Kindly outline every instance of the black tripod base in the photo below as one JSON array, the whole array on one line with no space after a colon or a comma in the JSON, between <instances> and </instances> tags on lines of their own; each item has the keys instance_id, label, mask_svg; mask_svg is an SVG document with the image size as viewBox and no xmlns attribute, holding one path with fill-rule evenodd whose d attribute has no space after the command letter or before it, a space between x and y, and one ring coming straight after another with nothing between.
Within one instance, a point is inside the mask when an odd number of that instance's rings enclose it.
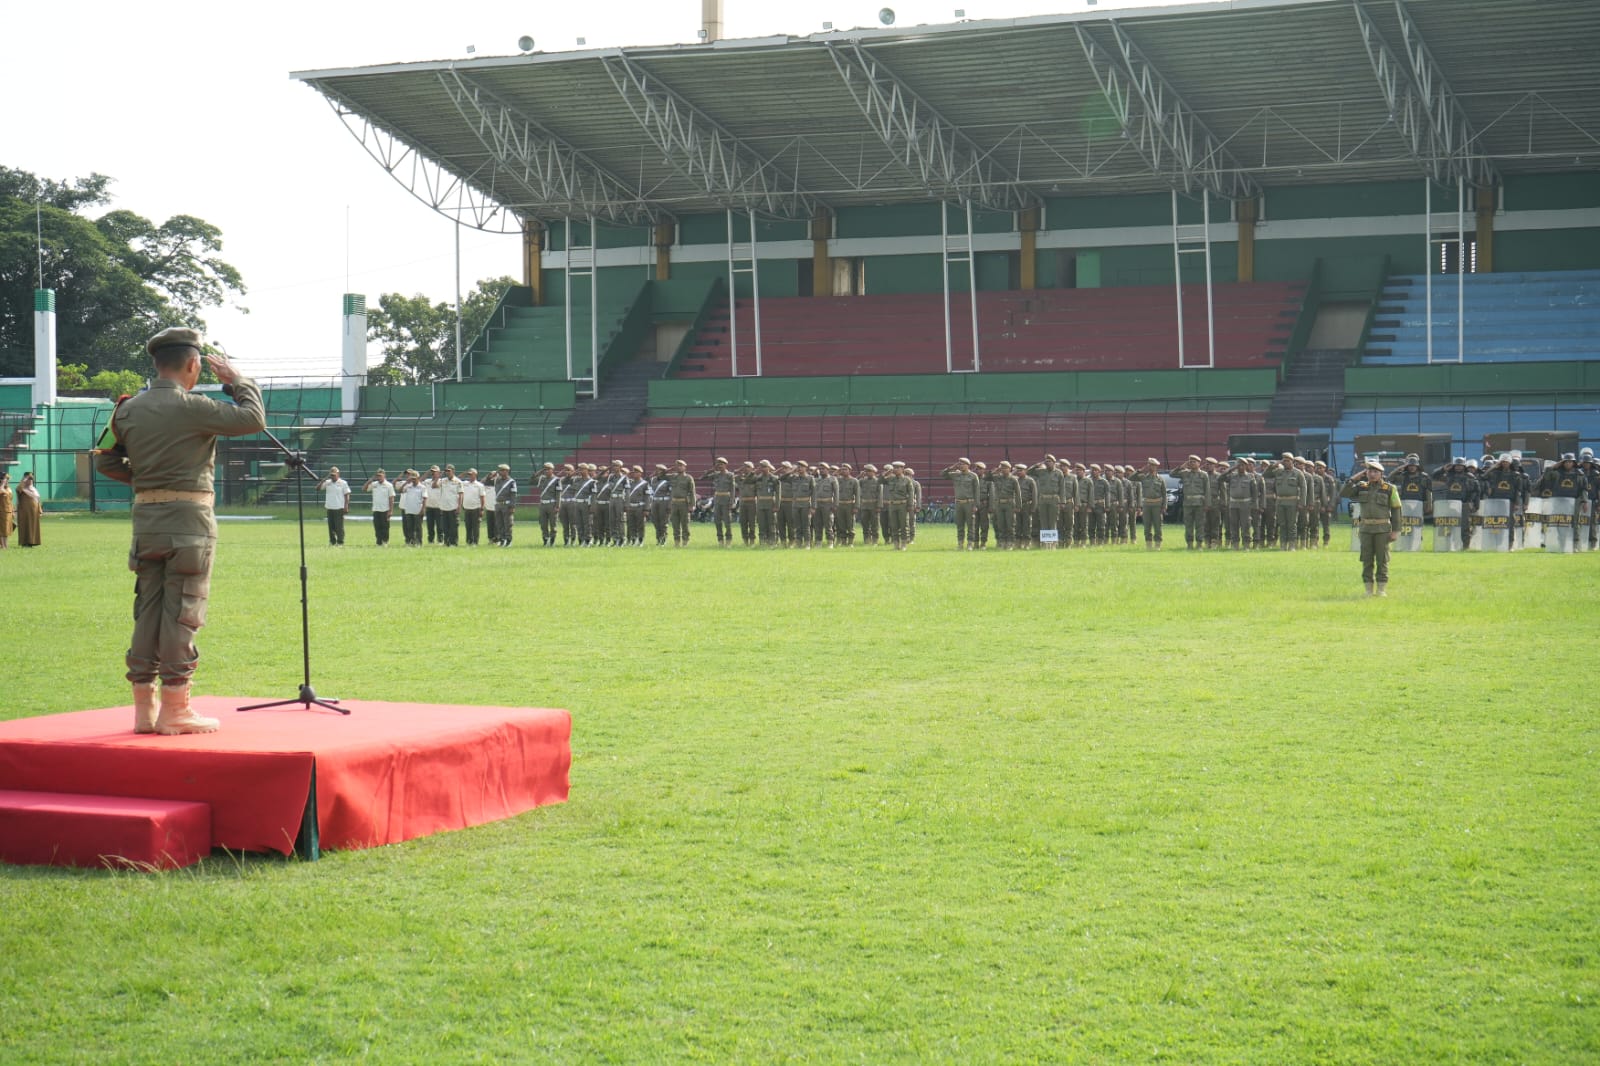
<instances>
[{"instance_id":1,"label":"black tripod base","mask_svg":"<svg viewBox=\"0 0 1600 1066\"><path fill-rule=\"evenodd\" d=\"M348 716L351 710L338 706L340 700L328 698L319 698L310 684L300 686L299 693L295 698L240 707L237 711L242 712L296 705L301 705L305 710L314 705Z\"/></svg>"}]
</instances>

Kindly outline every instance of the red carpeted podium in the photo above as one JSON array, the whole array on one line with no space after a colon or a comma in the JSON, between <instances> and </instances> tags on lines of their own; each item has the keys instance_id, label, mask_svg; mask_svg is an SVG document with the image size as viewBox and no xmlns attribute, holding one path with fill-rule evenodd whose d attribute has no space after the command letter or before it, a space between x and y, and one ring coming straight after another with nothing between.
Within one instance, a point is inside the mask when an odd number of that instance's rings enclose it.
<instances>
[{"instance_id":1,"label":"red carpeted podium","mask_svg":"<svg viewBox=\"0 0 1600 1066\"><path fill-rule=\"evenodd\" d=\"M51 804L25 803L29 816L18 819L0 809L0 861L40 861L39 854L79 855L89 843L42 839L39 834L71 832L61 827L87 824L102 810L121 818L159 821L177 816L148 801L206 804L210 812L210 847L300 854L315 859L321 850L369 847L498 820L568 798L571 718L565 710L360 702L347 702L351 716L297 706L240 714L235 708L260 700L197 696L196 711L222 720L220 732L176 737L133 734L131 706L0 722L0 789L8 793L54 793ZM128 856L137 863L172 864L142 856ZM119 805L87 799L113 797L129 801Z\"/></svg>"}]
</instances>

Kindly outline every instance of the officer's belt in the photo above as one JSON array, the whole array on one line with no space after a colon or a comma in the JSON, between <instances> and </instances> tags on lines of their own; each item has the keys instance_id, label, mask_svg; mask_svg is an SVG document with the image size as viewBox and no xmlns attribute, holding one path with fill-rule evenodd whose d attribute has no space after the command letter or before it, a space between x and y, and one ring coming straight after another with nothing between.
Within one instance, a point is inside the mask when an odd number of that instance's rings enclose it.
<instances>
[{"instance_id":1,"label":"officer's belt","mask_svg":"<svg viewBox=\"0 0 1600 1066\"><path fill-rule=\"evenodd\" d=\"M155 504L175 502L211 503L214 499L214 493L210 491L166 490L145 490L134 493L134 504Z\"/></svg>"},{"instance_id":2,"label":"officer's belt","mask_svg":"<svg viewBox=\"0 0 1600 1066\"><path fill-rule=\"evenodd\" d=\"M723 497L732 495L730 491L716 491L712 494L717 497Z\"/></svg>"}]
</instances>

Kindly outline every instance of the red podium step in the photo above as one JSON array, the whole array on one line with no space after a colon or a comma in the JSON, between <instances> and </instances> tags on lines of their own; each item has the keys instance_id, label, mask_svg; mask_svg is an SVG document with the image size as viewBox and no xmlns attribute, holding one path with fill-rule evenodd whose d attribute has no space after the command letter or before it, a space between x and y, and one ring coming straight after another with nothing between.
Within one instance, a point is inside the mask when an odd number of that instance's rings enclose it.
<instances>
[{"instance_id":1,"label":"red podium step","mask_svg":"<svg viewBox=\"0 0 1600 1066\"><path fill-rule=\"evenodd\" d=\"M207 803L40 791L0 790L0 861L19 864L170 869L192 865L211 851L211 810Z\"/></svg>"}]
</instances>

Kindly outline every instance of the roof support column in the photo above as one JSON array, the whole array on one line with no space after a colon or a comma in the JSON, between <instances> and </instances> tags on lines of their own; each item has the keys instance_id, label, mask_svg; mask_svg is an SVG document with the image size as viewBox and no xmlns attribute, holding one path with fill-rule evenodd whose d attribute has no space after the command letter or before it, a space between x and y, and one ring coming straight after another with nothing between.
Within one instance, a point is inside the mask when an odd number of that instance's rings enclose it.
<instances>
[{"instance_id":1,"label":"roof support column","mask_svg":"<svg viewBox=\"0 0 1600 1066\"><path fill-rule=\"evenodd\" d=\"M1498 188L1491 184L1480 184L1475 189L1476 209L1476 272L1487 273L1493 271L1494 225L1494 217L1498 194Z\"/></svg>"},{"instance_id":2,"label":"roof support column","mask_svg":"<svg viewBox=\"0 0 1600 1066\"><path fill-rule=\"evenodd\" d=\"M1254 248L1255 236L1259 210L1259 199L1255 196L1237 202L1235 206L1238 230L1237 245L1237 281L1242 282L1251 282L1255 281Z\"/></svg>"},{"instance_id":3,"label":"roof support column","mask_svg":"<svg viewBox=\"0 0 1600 1066\"><path fill-rule=\"evenodd\" d=\"M663 222L654 227L655 266L654 281L669 281L671 274L671 248L675 241L675 224L671 222Z\"/></svg>"},{"instance_id":4,"label":"roof support column","mask_svg":"<svg viewBox=\"0 0 1600 1066\"><path fill-rule=\"evenodd\" d=\"M810 235L813 245L812 272L812 297L828 297L832 295L832 264L829 245L829 240L832 234L833 216L825 211L814 215L809 224Z\"/></svg>"},{"instance_id":5,"label":"roof support column","mask_svg":"<svg viewBox=\"0 0 1600 1066\"><path fill-rule=\"evenodd\" d=\"M1019 267L1019 288L1024 291L1031 291L1037 288L1037 237L1040 219L1038 209L1031 207L1018 212L1021 245Z\"/></svg>"},{"instance_id":6,"label":"roof support column","mask_svg":"<svg viewBox=\"0 0 1600 1066\"><path fill-rule=\"evenodd\" d=\"M523 222L523 256L522 269L524 285L532 290L532 305L537 307L544 305L544 292L542 262L542 254L544 247L545 229L543 223L535 219L530 219Z\"/></svg>"}]
</instances>

